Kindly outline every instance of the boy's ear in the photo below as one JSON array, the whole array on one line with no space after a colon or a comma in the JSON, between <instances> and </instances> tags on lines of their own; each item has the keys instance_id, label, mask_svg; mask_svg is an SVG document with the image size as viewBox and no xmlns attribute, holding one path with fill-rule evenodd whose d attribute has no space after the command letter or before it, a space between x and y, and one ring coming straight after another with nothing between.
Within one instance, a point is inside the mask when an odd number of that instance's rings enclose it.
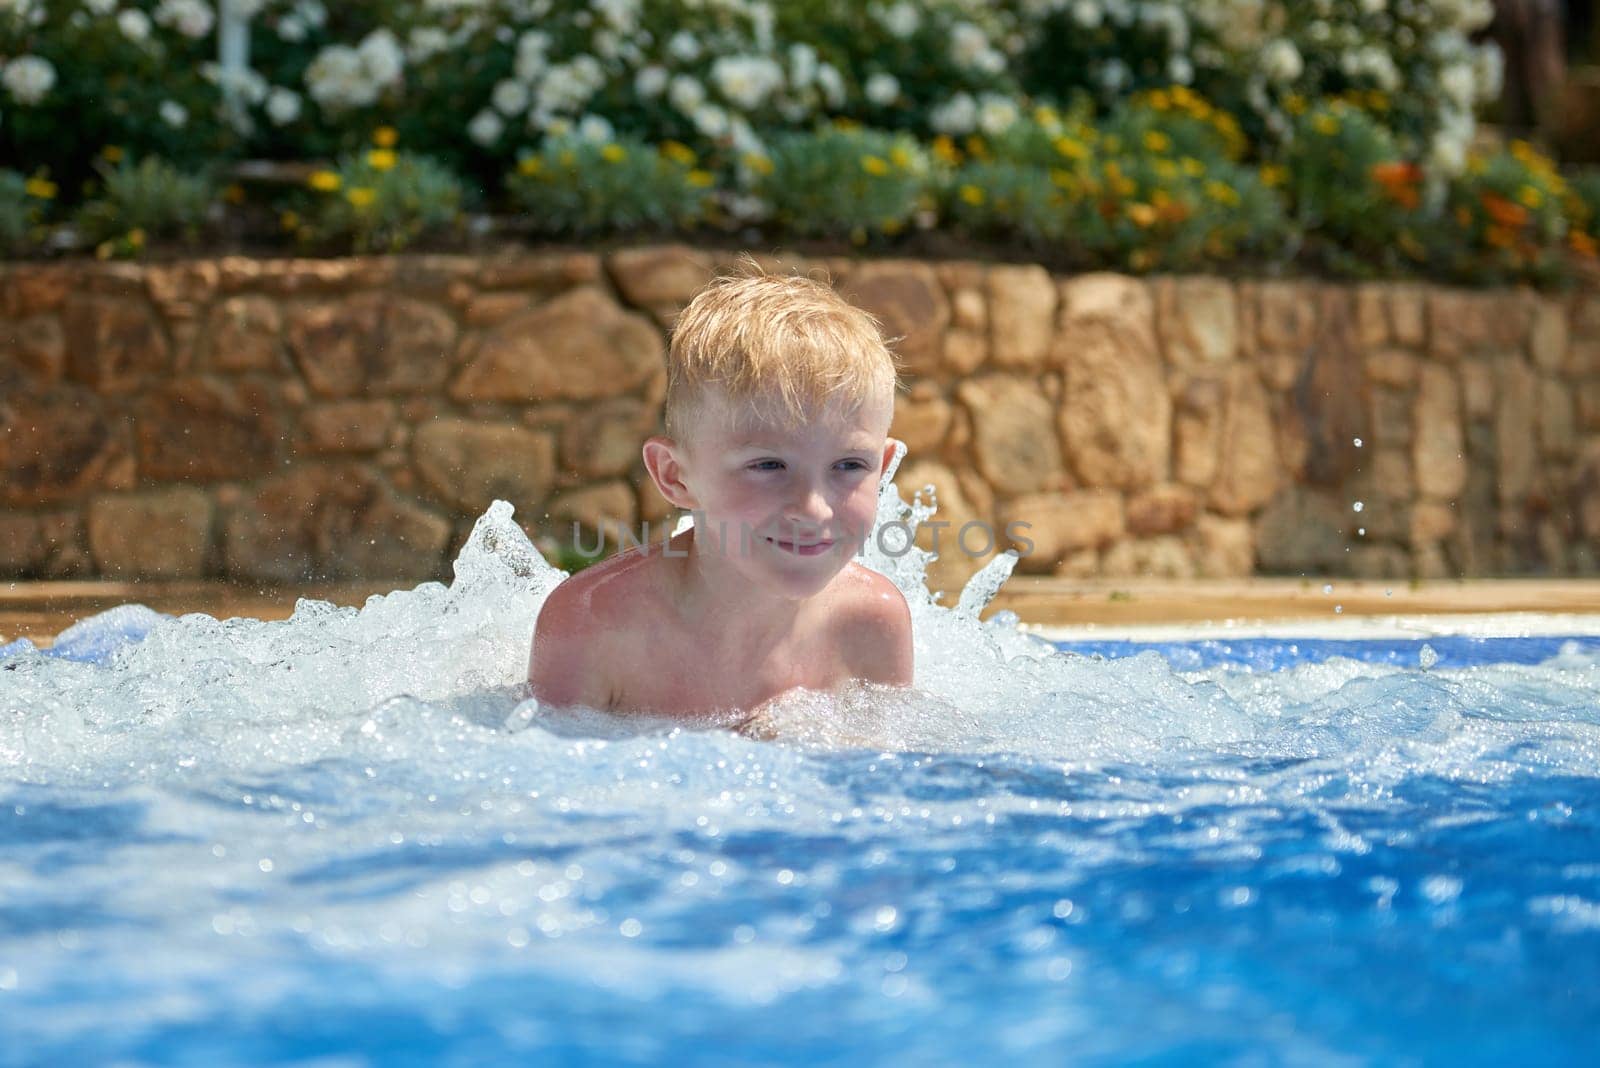
<instances>
[{"instance_id":1,"label":"boy's ear","mask_svg":"<svg viewBox=\"0 0 1600 1068\"><path fill-rule=\"evenodd\" d=\"M881 459L879 472L880 478L887 472L889 466L893 459L897 446L903 444L895 438L889 437L886 441L883 454Z\"/></svg>"},{"instance_id":2,"label":"boy's ear","mask_svg":"<svg viewBox=\"0 0 1600 1068\"><path fill-rule=\"evenodd\" d=\"M643 457L648 473L660 493L669 503L678 508L691 511L699 508L698 501L685 480L685 467L679 456L678 447L671 439L663 436L653 436L643 444Z\"/></svg>"}]
</instances>

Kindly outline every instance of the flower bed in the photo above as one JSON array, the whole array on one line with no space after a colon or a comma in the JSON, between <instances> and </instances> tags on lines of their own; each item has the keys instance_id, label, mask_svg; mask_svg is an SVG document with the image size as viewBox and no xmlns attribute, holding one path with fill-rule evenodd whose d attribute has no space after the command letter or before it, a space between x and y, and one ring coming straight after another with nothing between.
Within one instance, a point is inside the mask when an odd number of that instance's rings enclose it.
<instances>
[{"instance_id":1,"label":"flower bed","mask_svg":"<svg viewBox=\"0 0 1600 1068\"><path fill-rule=\"evenodd\" d=\"M397 0L334 6L315 0L229 0L248 25L250 66L221 68L215 61L218 12L205 0L11 0L0 7L0 157L27 164L0 179L0 241L14 253L91 247L104 256L138 255L150 242L223 232L324 250L394 248L491 214L515 213L535 232L564 236L635 230L721 230L775 240L811 235L887 246L934 227L972 241L999 241L1068 263L1142 270L1295 262L1336 274L1424 273L1464 279L1558 281L1593 250L1600 191L1593 180L1570 182L1529 145L1475 156L1473 109L1498 93L1499 53L1469 39L1490 17L1488 0L1204 0L1187 4L1109 0ZM321 163L306 188L245 181L218 164L250 158Z\"/></svg>"}]
</instances>

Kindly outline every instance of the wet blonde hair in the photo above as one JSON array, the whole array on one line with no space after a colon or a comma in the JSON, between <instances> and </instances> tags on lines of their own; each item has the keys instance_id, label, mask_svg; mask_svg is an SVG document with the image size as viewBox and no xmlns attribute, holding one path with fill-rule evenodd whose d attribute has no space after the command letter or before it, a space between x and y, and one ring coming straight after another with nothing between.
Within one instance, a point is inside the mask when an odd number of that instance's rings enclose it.
<instances>
[{"instance_id":1,"label":"wet blonde hair","mask_svg":"<svg viewBox=\"0 0 1600 1068\"><path fill-rule=\"evenodd\" d=\"M826 283L802 276L769 274L747 257L736 273L716 279L699 292L676 320L669 349L664 418L667 434L680 441L695 409L713 387L735 405L750 408L754 415L790 426L799 426L830 405L844 403L853 407L881 399L891 404L897 381L895 360L873 316L848 302Z\"/></svg>"}]
</instances>

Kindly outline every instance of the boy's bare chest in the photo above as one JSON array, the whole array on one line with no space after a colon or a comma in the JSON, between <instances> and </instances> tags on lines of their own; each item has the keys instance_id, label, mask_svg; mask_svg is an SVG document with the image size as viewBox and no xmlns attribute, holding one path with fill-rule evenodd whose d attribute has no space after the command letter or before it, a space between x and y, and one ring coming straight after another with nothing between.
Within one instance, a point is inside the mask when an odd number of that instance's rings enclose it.
<instances>
[{"instance_id":1,"label":"boy's bare chest","mask_svg":"<svg viewBox=\"0 0 1600 1068\"><path fill-rule=\"evenodd\" d=\"M760 651L706 648L678 635L660 638L628 663L618 663L611 690L612 707L620 711L647 710L663 714L687 714L752 708L794 687L830 690L848 677L837 651L822 635Z\"/></svg>"}]
</instances>

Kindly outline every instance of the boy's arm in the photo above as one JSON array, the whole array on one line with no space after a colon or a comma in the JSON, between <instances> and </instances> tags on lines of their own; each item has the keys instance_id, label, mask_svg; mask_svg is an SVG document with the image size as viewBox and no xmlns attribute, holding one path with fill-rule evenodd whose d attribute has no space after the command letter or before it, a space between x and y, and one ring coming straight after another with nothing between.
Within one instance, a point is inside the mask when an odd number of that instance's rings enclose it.
<instances>
[{"instance_id":1,"label":"boy's arm","mask_svg":"<svg viewBox=\"0 0 1600 1068\"><path fill-rule=\"evenodd\" d=\"M909 686L913 683L914 655L909 607L899 589L886 577L875 572L867 572L870 576L860 597L853 606L843 633L844 647L852 676L866 681L897 686Z\"/></svg>"},{"instance_id":2,"label":"boy's arm","mask_svg":"<svg viewBox=\"0 0 1600 1068\"><path fill-rule=\"evenodd\" d=\"M538 616L529 665L529 682L534 696L543 706L558 707L584 706L604 708L606 695L594 693L597 676L593 669L594 637L589 631L584 613L580 611L569 580L557 586L548 596Z\"/></svg>"}]
</instances>

